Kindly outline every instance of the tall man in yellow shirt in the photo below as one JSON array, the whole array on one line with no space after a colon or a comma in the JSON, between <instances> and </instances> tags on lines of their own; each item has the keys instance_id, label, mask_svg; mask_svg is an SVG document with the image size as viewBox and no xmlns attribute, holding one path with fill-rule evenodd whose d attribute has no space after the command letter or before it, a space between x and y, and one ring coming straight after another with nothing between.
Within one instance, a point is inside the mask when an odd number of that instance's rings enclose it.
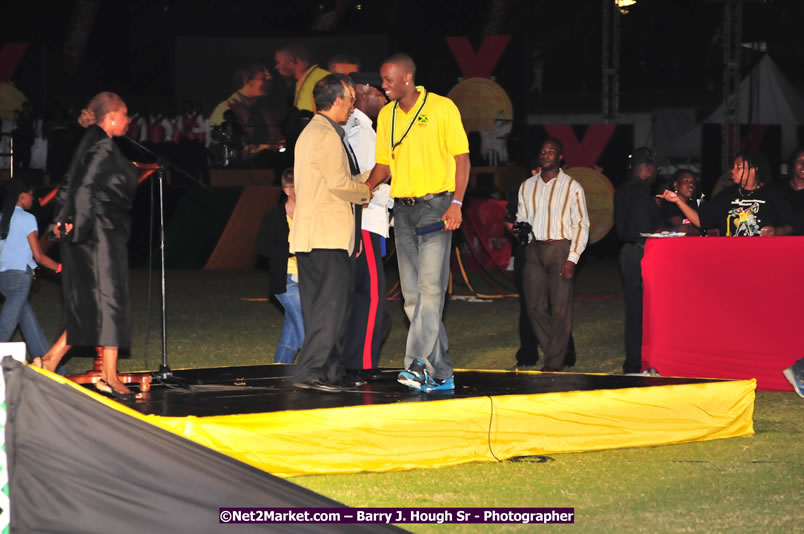
<instances>
[{"instance_id":1,"label":"tall man in yellow shirt","mask_svg":"<svg viewBox=\"0 0 804 534\"><path fill-rule=\"evenodd\" d=\"M450 391L454 389L453 367L449 356L447 334L441 319L448 281L451 244L451 231L459 228L462 221L461 207L468 181L470 164L468 142L458 109L450 99L432 93L414 83L415 63L406 54L397 54L385 61L381 68L382 87L391 102L379 112L377 130L376 164L367 182L372 188L392 177L391 196L395 198L394 211L396 248L398 253L398 264L405 311L411 323L406 346L405 370L399 374L398 382L420 391ZM442 230L418 235L415 230L440 222Z\"/></svg>"}]
</instances>

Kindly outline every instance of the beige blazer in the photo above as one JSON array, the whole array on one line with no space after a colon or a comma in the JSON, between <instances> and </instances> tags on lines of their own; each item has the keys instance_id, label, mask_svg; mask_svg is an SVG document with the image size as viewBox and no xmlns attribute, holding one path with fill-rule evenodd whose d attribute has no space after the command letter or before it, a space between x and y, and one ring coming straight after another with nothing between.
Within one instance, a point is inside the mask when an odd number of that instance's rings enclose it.
<instances>
[{"instance_id":1,"label":"beige blazer","mask_svg":"<svg viewBox=\"0 0 804 534\"><path fill-rule=\"evenodd\" d=\"M290 239L290 249L291 253L308 252L314 249L343 249L349 253L353 252L355 231L354 204L367 204L370 198L368 188L362 182L368 178L368 172L352 178L345 148L333 125L322 115L316 114L301 133L295 145L294 168L294 183L296 195L296 204Z\"/></svg>"}]
</instances>

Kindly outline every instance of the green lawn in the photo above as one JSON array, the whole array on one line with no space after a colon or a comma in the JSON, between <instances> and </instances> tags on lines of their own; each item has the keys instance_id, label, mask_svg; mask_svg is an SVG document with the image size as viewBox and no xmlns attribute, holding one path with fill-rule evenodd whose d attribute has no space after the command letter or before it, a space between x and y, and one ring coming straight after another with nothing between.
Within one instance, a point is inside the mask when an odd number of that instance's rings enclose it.
<instances>
[{"instance_id":1,"label":"green lawn","mask_svg":"<svg viewBox=\"0 0 804 534\"><path fill-rule=\"evenodd\" d=\"M757 393L754 437L657 447L555 455L545 463L479 463L439 469L386 473L297 477L294 482L352 506L427 507L576 507L576 525L405 525L415 532L504 532L547 531L682 532L801 532L802 494L804 490L803 400L792 393ZM273 303L242 300L267 297L267 274L256 270L239 272L172 271L168 273L168 351L171 368L261 364L271 362L282 324L282 313ZM614 260L589 257L578 275L574 334L578 353L577 372L620 373L623 357L623 309L622 294ZM507 368L513 365L516 348L518 304L513 298L482 303L448 302L445 318L454 366L462 368ZM121 371L145 369L146 301L146 272L134 270L131 282L134 344L131 355L120 362ZM32 301L48 336L56 336L60 319L59 289L48 277L38 281ZM382 355L382 367L399 367L402 363L406 329L400 301L390 303L393 326ZM147 346L150 368L157 368L161 357L158 280L154 280L150 338ZM70 372L82 371L91 365L89 357L73 357L67 365ZM466 289L456 282L456 294L466 294Z\"/></svg>"}]
</instances>

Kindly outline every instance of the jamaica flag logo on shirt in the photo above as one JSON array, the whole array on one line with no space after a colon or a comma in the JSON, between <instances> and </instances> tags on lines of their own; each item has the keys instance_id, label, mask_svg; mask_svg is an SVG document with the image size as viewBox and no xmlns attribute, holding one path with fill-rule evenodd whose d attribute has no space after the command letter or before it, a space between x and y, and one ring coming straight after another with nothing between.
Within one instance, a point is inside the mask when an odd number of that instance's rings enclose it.
<instances>
[{"instance_id":1,"label":"jamaica flag logo on shirt","mask_svg":"<svg viewBox=\"0 0 804 534\"><path fill-rule=\"evenodd\" d=\"M424 126L427 125L429 120L426 114L422 113L418 116L417 121L420 126Z\"/></svg>"}]
</instances>

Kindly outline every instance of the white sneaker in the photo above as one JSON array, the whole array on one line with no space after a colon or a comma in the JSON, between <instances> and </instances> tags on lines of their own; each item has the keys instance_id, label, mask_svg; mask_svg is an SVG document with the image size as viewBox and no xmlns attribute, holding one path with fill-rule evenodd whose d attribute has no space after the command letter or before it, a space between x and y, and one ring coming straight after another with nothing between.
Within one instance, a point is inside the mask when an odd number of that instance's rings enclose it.
<instances>
[{"instance_id":1,"label":"white sneaker","mask_svg":"<svg viewBox=\"0 0 804 534\"><path fill-rule=\"evenodd\" d=\"M638 373L625 373L624 376L633 376L654 377L661 376L656 370L655 368L651 368Z\"/></svg>"},{"instance_id":2,"label":"white sneaker","mask_svg":"<svg viewBox=\"0 0 804 534\"><path fill-rule=\"evenodd\" d=\"M793 387L796 392L800 397L804 398L804 381L801 380L796 376L792 366L787 368L782 371L785 377L790 383Z\"/></svg>"}]
</instances>

